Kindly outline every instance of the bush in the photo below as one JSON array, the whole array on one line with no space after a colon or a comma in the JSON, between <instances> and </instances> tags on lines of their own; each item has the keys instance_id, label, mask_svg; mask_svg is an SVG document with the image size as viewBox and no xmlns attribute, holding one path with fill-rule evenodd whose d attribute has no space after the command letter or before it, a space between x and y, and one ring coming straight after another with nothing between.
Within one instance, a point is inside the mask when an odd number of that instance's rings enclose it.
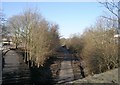
<instances>
[{"instance_id":1,"label":"bush","mask_svg":"<svg viewBox=\"0 0 120 85\"><path fill-rule=\"evenodd\" d=\"M94 74L104 72L104 71L118 67L118 58L117 53L118 55L118 49L117 49L118 47L116 43L115 44L114 31L115 29L112 28L110 29L103 30L103 28L95 28L93 29L94 28L87 30L84 34L84 42L85 44L83 49L82 50L81 56L82 56L86 64L88 72L88 74Z\"/></svg>"}]
</instances>

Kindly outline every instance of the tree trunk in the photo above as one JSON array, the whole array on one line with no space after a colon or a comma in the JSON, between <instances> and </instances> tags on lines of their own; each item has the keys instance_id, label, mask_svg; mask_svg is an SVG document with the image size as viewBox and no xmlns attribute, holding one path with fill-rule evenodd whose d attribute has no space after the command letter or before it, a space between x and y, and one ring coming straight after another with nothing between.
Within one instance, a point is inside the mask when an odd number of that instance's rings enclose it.
<instances>
[{"instance_id":1,"label":"tree trunk","mask_svg":"<svg viewBox=\"0 0 120 85\"><path fill-rule=\"evenodd\" d=\"M18 46L16 42L16 47L14 48L18 49Z\"/></svg>"}]
</instances>

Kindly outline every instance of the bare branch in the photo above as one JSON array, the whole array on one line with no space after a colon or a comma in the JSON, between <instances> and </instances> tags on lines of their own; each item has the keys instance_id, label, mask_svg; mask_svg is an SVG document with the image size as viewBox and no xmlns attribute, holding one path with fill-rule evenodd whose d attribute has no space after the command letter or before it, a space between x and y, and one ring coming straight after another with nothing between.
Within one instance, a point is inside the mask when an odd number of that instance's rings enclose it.
<instances>
[{"instance_id":1,"label":"bare branch","mask_svg":"<svg viewBox=\"0 0 120 85\"><path fill-rule=\"evenodd\" d=\"M110 17L103 16L99 16L105 18L109 20L115 21L119 21L118 20L110 18Z\"/></svg>"},{"instance_id":2,"label":"bare branch","mask_svg":"<svg viewBox=\"0 0 120 85\"><path fill-rule=\"evenodd\" d=\"M115 4L114 0L111 2L107 2L108 1L106 0L106 2L99 2L101 4L105 6L108 10L109 11L118 18L120 17L118 16L117 12L114 11L114 9L115 9L119 10L120 8Z\"/></svg>"}]
</instances>

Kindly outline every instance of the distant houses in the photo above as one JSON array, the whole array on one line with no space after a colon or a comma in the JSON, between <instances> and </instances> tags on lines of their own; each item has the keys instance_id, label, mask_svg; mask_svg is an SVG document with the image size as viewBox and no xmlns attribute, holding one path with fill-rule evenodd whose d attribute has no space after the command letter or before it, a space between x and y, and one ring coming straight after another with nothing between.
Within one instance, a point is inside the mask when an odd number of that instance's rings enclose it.
<instances>
[{"instance_id":1,"label":"distant houses","mask_svg":"<svg viewBox=\"0 0 120 85\"><path fill-rule=\"evenodd\" d=\"M13 44L12 39L12 37L10 36L5 36L7 37L3 37L2 39L2 43L3 47L5 45L12 45Z\"/></svg>"}]
</instances>

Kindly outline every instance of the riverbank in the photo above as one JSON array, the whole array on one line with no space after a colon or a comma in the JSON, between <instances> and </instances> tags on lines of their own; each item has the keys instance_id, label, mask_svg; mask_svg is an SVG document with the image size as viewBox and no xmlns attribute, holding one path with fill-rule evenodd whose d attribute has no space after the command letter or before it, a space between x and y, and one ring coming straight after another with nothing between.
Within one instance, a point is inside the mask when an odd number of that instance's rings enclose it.
<instances>
[{"instance_id":1,"label":"riverbank","mask_svg":"<svg viewBox=\"0 0 120 85\"><path fill-rule=\"evenodd\" d=\"M38 68L34 65L34 64L35 63L31 61L27 61L25 58L25 54L24 50L20 49L17 49L16 52L22 56L24 61L29 67L30 71L31 71L32 81L35 85L43 84L47 84L51 85L55 83L55 80L58 76L58 71L60 67L60 59L58 59L58 58L54 56L55 57L50 57L46 62L42 68L42 66ZM32 66L30 63L33 63L33 64Z\"/></svg>"},{"instance_id":2,"label":"riverbank","mask_svg":"<svg viewBox=\"0 0 120 85\"><path fill-rule=\"evenodd\" d=\"M96 74L94 76L88 76L89 77L83 78L83 79L79 79L74 81L68 82L76 85L76 84L87 83L87 84L90 84L90 83L109 83L109 84L113 84L114 85L115 84L115 85L119 83L119 81L118 81L118 68L100 74ZM116 83L116 84L115 83Z\"/></svg>"}]
</instances>

